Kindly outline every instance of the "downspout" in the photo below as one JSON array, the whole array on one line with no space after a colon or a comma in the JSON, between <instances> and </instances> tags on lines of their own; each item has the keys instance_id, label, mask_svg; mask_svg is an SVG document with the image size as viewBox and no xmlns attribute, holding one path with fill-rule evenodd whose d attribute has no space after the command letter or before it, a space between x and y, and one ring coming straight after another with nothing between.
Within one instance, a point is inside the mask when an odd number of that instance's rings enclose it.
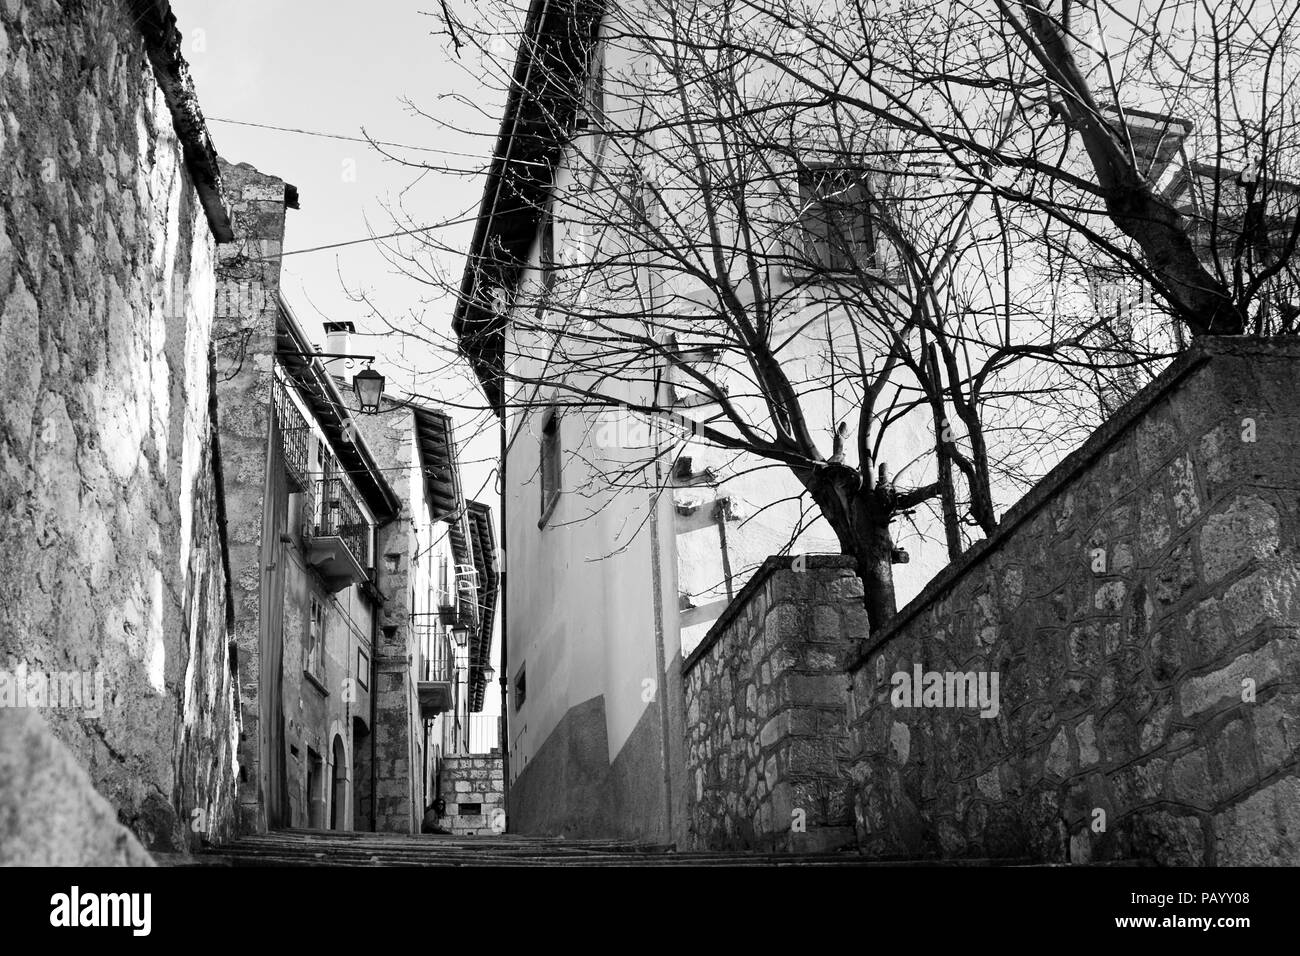
<instances>
[{"instance_id":1,"label":"downspout","mask_svg":"<svg viewBox=\"0 0 1300 956\"><path fill-rule=\"evenodd\" d=\"M667 670L665 634L663 555L661 540L660 515L666 498L671 505L673 498L669 484L665 483L662 468L662 457L658 450L662 435L661 423L655 422L655 492L652 497L649 517L651 558L651 586L653 602L653 622L657 689L655 699L659 713L659 738L665 814L664 823L666 840L672 840L674 831L672 804L672 781L669 744L670 726L669 706L671 706ZM654 388L654 402L659 405L661 386L657 373ZM675 543L671 551L675 565L676 548ZM675 526L670 526L670 532L675 536Z\"/></svg>"},{"instance_id":2,"label":"downspout","mask_svg":"<svg viewBox=\"0 0 1300 956\"><path fill-rule=\"evenodd\" d=\"M508 832L510 815L508 798L510 786L510 774L508 696L509 676L508 637L508 592L506 576L507 533L506 508L506 457L507 451L504 394L499 437L500 450L499 467L500 501L499 520L500 532L497 565L498 582L497 587L501 611L500 618L501 646L500 656L501 716L500 740L503 780L502 806L505 812L505 827L502 832Z\"/></svg>"},{"instance_id":3,"label":"downspout","mask_svg":"<svg viewBox=\"0 0 1300 956\"><path fill-rule=\"evenodd\" d=\"M377 832L377 802L376 798L377 780L377 752L376 748L377 728L377 682L373 674L370 683L370 796L370 813L369 826L370 832ZM377 606L372 609L371 646L372 657L375 665L372 670L377 672L378 656L378 626L379 610Z\"/></svg>"}]
</instances>

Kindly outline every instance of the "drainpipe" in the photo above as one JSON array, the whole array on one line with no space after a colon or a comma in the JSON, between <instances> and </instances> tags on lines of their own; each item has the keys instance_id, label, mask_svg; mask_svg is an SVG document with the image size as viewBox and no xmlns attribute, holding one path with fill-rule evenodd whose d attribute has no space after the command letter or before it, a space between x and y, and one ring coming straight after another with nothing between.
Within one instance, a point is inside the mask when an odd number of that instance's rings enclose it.
<instances>
[{"instance_id":1,"label":"drainpipe","mask_svg":"<svg viewBox=\"0 0 1300 956\"><path fill-rule=\"evenodd\" d=\"M658 452L660 437L659 424L656 422L655 493L652 497L649 517L651 558L651 588L653 603L653 624L657 689L655 700L659 712L660 736L659 742L663 786L665 839L672 840L674 829L672 806L672 782L669 745L670 725L669 709L670 705L667 671L664 604L663 547L661 541L660 515L666 497L670 507L672 502L671 481L665 482L662 467L662 459ZM661 386L658 380L654 386L654 402L658 406ZM676 543L670 550L675 565ZM668 531L675 536L675 528L671 524Z\"/></svg>"},{"instance_id":2,"label":"drainpipe","mask_svg":"<svg viewBox=\"0 0 1300 956\"><path fill-rule=\"evenodd\" d=\"M501 715L500 740L503 780L503 809L506 813L505 824L507 833L509 826L508 796L510 787L509 727L508 706L509 669L508 646L508 598L506 562L507 549L506 490L506 456L507 452L504 395L500 430L499 473L500 488L499 533L499 558L497 562L499 604L501 609L500 628L502 643L500 657Z\"/></svg>"}]
</instances>

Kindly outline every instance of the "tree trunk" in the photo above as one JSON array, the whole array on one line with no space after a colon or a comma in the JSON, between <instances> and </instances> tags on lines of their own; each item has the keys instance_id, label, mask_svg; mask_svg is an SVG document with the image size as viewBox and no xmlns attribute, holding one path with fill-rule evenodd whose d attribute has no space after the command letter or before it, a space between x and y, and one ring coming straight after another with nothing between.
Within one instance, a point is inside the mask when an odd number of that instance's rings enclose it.
<instances>
[{"instance_id":1,"label":"tree trunk","mask_svg":"<svg viewBox=\"0 0 1300 956\"><path fill-rule=\"evenodd\" d=\"M993 535L998 527L991 494L991 478L988 461L988 452L982 429L982 425L977 414L972 413L966 423L971 443L971 456L975 475L970 487L971 497L971 513L986 537Z\"/></svg>"},{"instance_id":2,"label":"tree trunk","mask_svg":"<svg viewBox=\"0 0 1300 956\"><path fill-rule=\"evenodd\" d=\"M864 602L872 630L879 630L897 611L892 569L894 547L889 527L894 508L894 490L891 484L868 481L858 470L846 465L828 463L813 469L799 472L799 476L835 533L843 553L854 557L864 589Z\"/></svg>"}]
</instances>

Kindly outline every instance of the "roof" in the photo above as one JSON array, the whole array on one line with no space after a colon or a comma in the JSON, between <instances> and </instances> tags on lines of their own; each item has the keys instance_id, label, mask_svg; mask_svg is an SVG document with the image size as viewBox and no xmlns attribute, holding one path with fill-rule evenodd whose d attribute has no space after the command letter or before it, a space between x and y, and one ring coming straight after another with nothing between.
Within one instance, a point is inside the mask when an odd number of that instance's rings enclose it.
<instances>
[{"instance_id":1,"label":"roof","mask_svg":"<svg viewBox=\"0 0 1300 956\"><path fill-rule=\"evenodd\" d=\"M316 359L306 357L315 351L282 295L278 307L276 358L308 406L340 463L376 520L382 523L397 517L401 509L400 501L387 481L358 430L347 427L352 416L334 380Z\"/></svg>"},{"instance_id":2,"label":"roof","mask_svg":"<svg viewBox=\"0 0 1300 956\"><path fill-rule=\"evenodd\" d=\"M1243 170L1201 161L1192 161L1187 164L1187 175L1213 180L1219 180L1230 183L1235 187L1239 189L1239 179ZM1269 178L1268 183L1269 188L1292 193L1300 193L1300 184L1287 180L1275 178Z\"/></svg>"},{"instance_id":3,"label":"roof","mask_svg":"<svg viewBox=\"0 0 1300 956\"><path fill-rule=\"evenodd\" d=\"M433 512L432 521L446 520L455 565L468 566L474 563L469 530L466 519L466 508L460 478L459 460L452 419L441 410L413 405L417 448L419 452L427 497Z\"/></svg>"},{"instance_id":4,"label":"roof","mask_svg":"<svg viewBox=\"0 0 1300 956\"><path fill-rule=\"evenodd\" d=\"M522 35L506 106L490 167L452 322L462 353L468 357L493 408L500 414L504 395L501 384L504 344L504 319L492 309L492 291L517 286L542 218L571 120L580 100L588 66L587 53L598 34L603 0L531 0Z\"/></svg>"},{"instance_id":5,"label":"roof","mask_svg":"<svg viewBox=\"0 0 1300 956\"><path fill-rule=\"evenodd\" d=\"M140 34L157 83L172 117L173 125L182 149L184 162L197 193L211 231L217 242L231 242L235 236L222 192L222 180L217 161L217 154L200 107L182 50L182 38L169 2L165 0L128 0L127 7Z\"/></svg>"},{"instance_id":6,"label":"roof","mask_svg":"<svg viewBox=\"0 0 1300 956\"><path fill-rule=\"evenodd\" d=\"M414 405L412 409L415 425L415 436L427 498L433 511L432 520L450 520L463 510L464 503L460 479L458 453L454 435L454 424L449 415L440 410Z\"/></svg>"},{"instance_id":7,"label":"roof","mask_svg":"<svg viewBox=\"0 0 1300 956\"><path fill-rule=\"evenodd\" d=\"M1125 107L1123 111L1123 117L1135 155L1141 167L1140 171L1153 181L1160 179L1177 156L1180 148L1195 127L1192 121L1172 115ZM1105 107L1105 113L1119 113L1114 107ZM1111 125L1119 127L1118 120Z\"/></svg>"},{"instance_id":8,"label":"roof","mask_svg":"<svg viewBox=\"0 0 1300 956\"><path fill-rule=\"evenodd\" d=\"M486 679L482 668L489 663L499 588L499 573L495 535L492 524L490 507L477 501L469 501L466 514L474 566L477 574L479 615L478 624L470 650L470 703L472 711L481 711L486 689Z\"/></svg>"}]
</instances>

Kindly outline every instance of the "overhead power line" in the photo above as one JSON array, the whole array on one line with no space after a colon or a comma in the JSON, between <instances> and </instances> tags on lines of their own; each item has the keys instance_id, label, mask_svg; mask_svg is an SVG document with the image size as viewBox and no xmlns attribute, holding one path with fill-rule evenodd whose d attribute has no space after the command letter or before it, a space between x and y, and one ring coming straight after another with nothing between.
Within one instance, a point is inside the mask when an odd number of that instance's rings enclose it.
<instances>
[{"instance_id":1,"label":"overhead power line","mask_svg":"<svg viewBox=\"0 0 1300 956\"><path fill-rule=\"evenodd\" d=\"M338 140L362 143L369 145L386 146L479 160L484 161L484 157L477 154L439 148L376 140L366 137L360 137L294 128L283 127L270 124L242 121L225 118L208 117L207 121L213 123L222 123Z\"/></svg>"},{"instance_id":2,"label":"overhead power line","mask_svg":"<svg viewBox=\"0 0 1300 956\"><path fill-rule=\"evenodd\" d=\"M350 246L386 239L428 232L434 229L441 228L459 223L440 223L426 226L358 239L345 241L302 249L292 250L283 252L276 256L258 257L264 261L300 254Z\"/></svg>"}]
</instances>

